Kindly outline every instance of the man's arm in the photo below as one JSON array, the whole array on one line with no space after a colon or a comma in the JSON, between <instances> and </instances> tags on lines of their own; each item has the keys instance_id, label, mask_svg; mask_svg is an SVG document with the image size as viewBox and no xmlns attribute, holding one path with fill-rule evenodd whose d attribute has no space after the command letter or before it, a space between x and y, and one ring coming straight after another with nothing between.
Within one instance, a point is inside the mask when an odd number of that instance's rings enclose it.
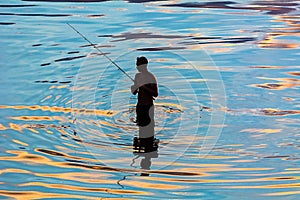
<instances>
[{"instance_id":1,"label":"man's arm","mask_svg":"<svg viewBox=\"0 0 300 200\"><path fill-rule=\"evenodd\" d=\"M136 95L138 92L138 87L136 90L133 84L131 87L131 91L133 95Z\"/></svg>"},{"instance_id":2,"label":"man's arm","mask_svg":"<svg viewBox=\"0 0 300 200\"><path fill-rule=\"evenodd\" d=\"M136 74L134 80L134 85L131 86L131 90L132 94L136 95L138 92L139 86L138 88L137 81L138 74Z\"/></svg>"},{"instance_id":3,"label":"man's arm","mask_svg":"<svg viewBox=\"0 0 300 200\"><path fill-rule=\"evenodd\" d=\"M152 81L147 84L143 85L143 86L147 92L149 92L151 96L156 97L158 96L158 86L156 78L151 72L150 74L151 80Z\"/></svg>"},{"instance_id":4,"label":"man's arm","mask_svg":"<svg viewBox=\"0 0 300 200\"><path fill-rule=\"evenodd\" d=\"M150 84L146 84L141 87L148 92L149 92L150 95L154 97L157 97L158 95L158 87L156 83L148 83Z\"/></svg>"}]
</instances>

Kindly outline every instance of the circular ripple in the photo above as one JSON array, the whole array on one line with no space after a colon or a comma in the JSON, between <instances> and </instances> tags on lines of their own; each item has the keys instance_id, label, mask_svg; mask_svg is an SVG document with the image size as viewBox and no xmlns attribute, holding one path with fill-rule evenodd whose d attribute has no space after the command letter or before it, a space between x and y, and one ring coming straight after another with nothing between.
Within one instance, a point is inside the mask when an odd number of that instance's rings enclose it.
<instances>
[{"instance_id":1,"label":"circular ripple","mask_svg":"<svg viewBox=\"0 0 300 200\"><path fill-rule=\"evenodd\" d=\"M159 87L159 96L155 101L155 136L161 140L159 151L161 159L170 164L179 157L183 155L190 145L194 145L203 146L207 149L212 148L213 143L205 141L199 141L200 137L210 135L213 131L213 136L216 140L221 131L216 126L223 122L224 115L219 108L224 106L224 89L217 69L215 69L213 63L204 51L200 52L202 57L201 62L194 58L188 58L189 53L184 56L167 51L160 52L152 52L145 56L150 58L149 69L157 76ZM73 93L73 107L92 109L98 111L114 113L111 115L97 115L85 116L78 113L76 117L79 122L76 127L80 137L88 144L86 147L93 155L106 164L120 166L128 163L122 161L131 159L132 155L132 141L134 136L138 135L138 127L134 124L136 97L130 93L131 80L109 63L98 58L88 56L79 71L76 84ZM135 57L140 56L139 52L131 51L113 60L121 66L127 66L124 69L127 73L133 76L136 72L134 65ZM211 107L216 110L211 112L206 121L201 121L201 107L203 103ZM199 66L211 66L210 69L203 71L199 69ZM201 123L206 123L205 129L201 128Z\"/></svg>"}]
</instances>

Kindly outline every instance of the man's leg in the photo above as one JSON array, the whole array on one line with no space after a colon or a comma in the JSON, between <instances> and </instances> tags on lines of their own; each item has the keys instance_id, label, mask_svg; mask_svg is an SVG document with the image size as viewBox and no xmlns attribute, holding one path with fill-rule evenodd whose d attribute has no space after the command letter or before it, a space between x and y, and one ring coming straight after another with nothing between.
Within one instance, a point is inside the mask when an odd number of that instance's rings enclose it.
<instances>
[{"instance_id":1,"label":"man's leg","mask_svg":"<svg viewBox=\"0 0 300 200\"><path fill-rule=\"evenodd\" d=\"M148 105L144 107L144 111L146 111L147 112L143 113L143 120L141 124L139 126L139 137L142 138L152 138L153 141L154 137L154 125L155 127L154 118L154 105Z\"/></svg>"},{"instance_id":2,"label":"man's leg","mask_svg":"<svg viewBox=\"0 0 300 200\"><path fill-rule=\"evenodd\" d=\"M137 105L136 108L137 119L136 122L137 120L137 125L140 126L146 126L150 124L152 120L149 112L152 106L153 108L153 105L152 105Z\"/></svg>"}]
</instances>

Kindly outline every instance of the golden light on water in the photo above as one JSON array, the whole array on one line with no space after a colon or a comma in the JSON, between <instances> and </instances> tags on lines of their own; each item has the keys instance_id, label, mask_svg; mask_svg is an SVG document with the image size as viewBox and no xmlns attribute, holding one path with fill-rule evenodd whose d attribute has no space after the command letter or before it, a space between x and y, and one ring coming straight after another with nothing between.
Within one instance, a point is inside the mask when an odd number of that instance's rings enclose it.
<instances>
[{"instance_id":1,"label":"golden light on water","mask_svg":"<svg viewBox=\"0 0 300 200\"><path fill-rule=\"evenodd\" d=\"M120 199L231 199L296 199L300 193L299 144L300 140L299 127L300 120L299 99L300 78L299 63L299 3L295 1L249 1L245 2L217 1L190 2L186 1L102 1L84 2L79 0L71 4L49 0L28 4L24 1L16 1L13 5L6 1L0 5L2 49L3 58L1 75L0 130L1 135L0 199ZM159 95L155 102L155 138L159 139L157 152L139 153L133 150L134 137L139 135L139 128L135 123L137 98L130 93L131 82L101 54L94 53L94 44L127 72L133 78L135 73L135 57L145 55L150 61L149 69L157 76L159 84ZM89 44L78 34L69 29L65 22L72 24L94 43ZM211 142L209 152L203 156L206 142ZM217 129L223 129L219 135L208 135L209 131L215 133ZM187 89L182 85L187 81L192 88ZM226 99L226 105L218 103L221 99ZM212 121L224 116L225 121ZM182 77L178 78L173 72L179 73ZM224 93L218 93L224 87ZM183 92L179 98L178 91Z\"/></svg>"},{"instance_id":2,"label":"golden light on water","mask_svg":"<svg viewBox=\"0 0 300 200\"><path fill-rule=\"evenodd\" d=\"M49 107L51 106L40 106L40 105L24 106L26 105L22 106L20 105L16 106L0 105L0 109L10 109L23 110L21 109L30 110L37 110L54 112L71 113L77 113L89 115L93 115L108 116L110 117L115 115L117 113L114 111L95 110L72 108L67 108L55 106ZM51 119L50 117L49 119Z\"/></svg>"},{"instance_id":3,"label":"golden light on water","mask_svg":"<svg viewBox=\"0 0 300 200\"><path fill-rule=\"evenodd\" d=\"M258 129L252 128L254 129L245 129L240 131L243 132L247 132L262 133L277 133L282 131L282 129Z\"/></svg>"}]
</instances>

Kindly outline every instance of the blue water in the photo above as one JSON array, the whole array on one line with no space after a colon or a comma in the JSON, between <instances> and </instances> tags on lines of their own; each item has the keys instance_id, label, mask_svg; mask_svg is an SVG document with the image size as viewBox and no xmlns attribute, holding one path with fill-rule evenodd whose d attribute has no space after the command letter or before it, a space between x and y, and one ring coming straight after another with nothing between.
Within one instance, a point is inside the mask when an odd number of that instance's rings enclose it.
<instances>
[{"instance_id":1,"label":"blue water","mask_svg":"<svg viewBox=\"0 0 300 200\"><path fill-rule=\"evenodd\" d=\"M0 84L0 153L0 199L99 199L103 198L126 199L294 199L300 198L300 154L300 125L299 10L299 1L194 1L58 1L12 0L0 2L1 69ZM135 57L143 55L149 59L149 70L156 75L159 85L159 95L155 102L155 137L160 140L157 151L146 153L136 153L132 147L133 138L138 135L138 127L134 124L136 97L130 93L131 80L113 65L102 53L118 64L133 78L136 72ZM71 24L100 49L100 53L66 23Z\"/></svg>"}]
</instances>

